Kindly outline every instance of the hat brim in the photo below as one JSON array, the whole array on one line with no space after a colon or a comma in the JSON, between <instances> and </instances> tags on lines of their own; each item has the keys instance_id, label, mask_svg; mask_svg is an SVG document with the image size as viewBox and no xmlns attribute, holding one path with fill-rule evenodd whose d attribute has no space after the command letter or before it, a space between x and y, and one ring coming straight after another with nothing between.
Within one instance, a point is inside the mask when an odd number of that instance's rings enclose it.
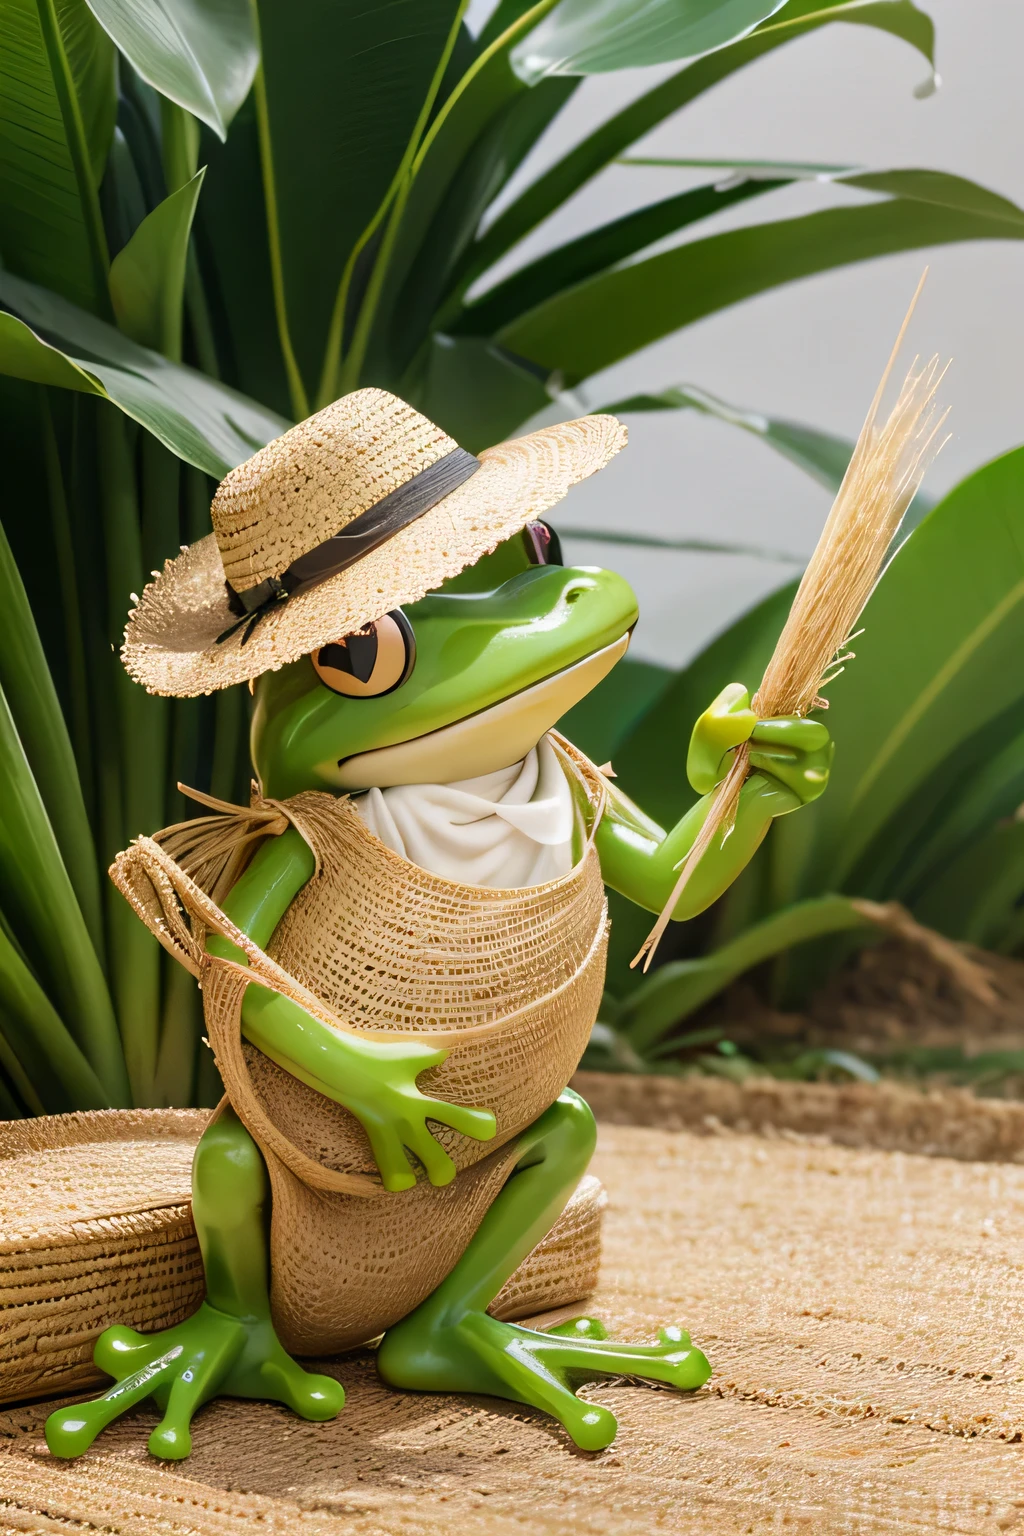
<instances>
[{"instance_id":1,"label":"hat brim","mask_svg":"<svg viewBox=\"0 0 1024 1536\"><path fill-rule=\"evenodd\" d=\"M151 693L182 697L206 694L275 670L370 623L394 608L413 603L474 562L560 501L572 486L604 467L626 443L626 428L612 416L594 415L550 427L481 452L479 470L446 498L352 566L308 592L275 606L263 616L244 644L245 625L219 644L217 637L237 621L228 604L222 563L215 534L207 536L183 551L147 586L127 623L122 658L128 673Z\"/></svg>"}]
</instances>

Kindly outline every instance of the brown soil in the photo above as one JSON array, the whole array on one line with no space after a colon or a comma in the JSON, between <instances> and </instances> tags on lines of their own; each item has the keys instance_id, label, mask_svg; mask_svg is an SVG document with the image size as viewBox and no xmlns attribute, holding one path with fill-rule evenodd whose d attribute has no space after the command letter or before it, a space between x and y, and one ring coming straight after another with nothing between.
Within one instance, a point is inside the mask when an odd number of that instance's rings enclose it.
<instances>
[{"instance_id":1,"label":"brown soil","mask_svg":"<svg viewBox=\"0 0 1024 1536\"><path fill-rule=\"evenodd\" d=\"M987 1005L929 953L912 944L892 940L861 951L820 989L803 1012L782 1012L767 1005L748 980L738 982L687 1022L687 1028L723 1023L738 1047L771 1044L840 1048L877 1057L910 1046L937 1048L960 1045L968 1056L990 1051L1024 1050L1024 962L968 946L960 948L986 971L997 1001ZM1024 1082L1014 1095L1024 1097Z\"/></svg>"}]
</instances>

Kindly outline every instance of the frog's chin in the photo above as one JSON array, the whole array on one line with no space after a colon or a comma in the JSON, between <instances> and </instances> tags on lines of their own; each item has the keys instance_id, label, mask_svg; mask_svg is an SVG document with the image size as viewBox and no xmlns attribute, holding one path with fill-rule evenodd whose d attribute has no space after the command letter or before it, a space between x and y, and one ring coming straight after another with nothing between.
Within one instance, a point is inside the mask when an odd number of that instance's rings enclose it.
<instances>
[{"instance_id":1,"label":"frog's chin","mask_svg":"<svg viewBox=\"0 0 1024 1536\"><path fill-rule=\"evenodd\" d=\"M420 783L448 783L474 778L520 761L567 711L587 694L607 675L626 651L631 635L627 635L546 679L460 721L412 739L342 759L331 777L338 789L352 791Z\"/></svg>"}]
</instances>

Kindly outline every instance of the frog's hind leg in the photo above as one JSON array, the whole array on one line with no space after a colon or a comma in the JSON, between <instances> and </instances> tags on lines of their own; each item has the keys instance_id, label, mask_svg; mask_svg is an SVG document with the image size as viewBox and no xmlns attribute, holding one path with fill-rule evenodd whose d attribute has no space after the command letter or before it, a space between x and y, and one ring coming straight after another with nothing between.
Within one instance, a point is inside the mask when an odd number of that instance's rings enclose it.
<instances>
[{"instance_id":1,"label":"frog's hind leg","mask_svg":"<svg viewBox=\"0 0 1024 1536\"><path fill-rule=\"evenodd\" d=\"M595 1143L594 1119L586 1103L569 1089L520 1137L521 1157L517 1167L487 1212L463 1256L443 1282L412 1314L387 1332L377 1354L378 1371L393 1386L421 1390L486 1393L541 1408L556 1417L582 1449L601 1450L613 1440L618 1425L608 1409L578 1400L574 1391L582 1383L609 1375L637 1375L690 1391L704 1384L710 1374L709 1363L681 1329L662 1329L658 1345L629 1345L608 1340L600 1323L583 1318L552 1332L540 1332L491 1317L487 1310L511 1275L557 1220L589 1162Z\"/></svg>"},{"instance_id":2,"label":"frog's hind leg","mask_svg":"<svg viewBox=\"0 0 1024 1536\"><path fill-rule=\"evenodd\" d=\"M48 1418L45 1433L52 1454L63 1457L80 1456L105 1426L137 1402L151 1396L165 1415L148 1440L153 1455L177 1460L190 1454L190 1424L194 1411L217 1394L282 1401L304 1418L322 1420L336 1416L344 1401L344 1392L333 1378L308 1374L286 1354L273 1329L267 1285L267 1242L263 1210L267 1194L267 1174L258 1148L234 1113L228 1110L204 1132L193 1165L193 1212L206 1272L207 1294L197 1313L173 1327L146 1336L122 1325L108 1328L96 1342L95 1364L115 1378L115 1385L97 1399L57 1410Z\"/></svg>"}]
</instances>

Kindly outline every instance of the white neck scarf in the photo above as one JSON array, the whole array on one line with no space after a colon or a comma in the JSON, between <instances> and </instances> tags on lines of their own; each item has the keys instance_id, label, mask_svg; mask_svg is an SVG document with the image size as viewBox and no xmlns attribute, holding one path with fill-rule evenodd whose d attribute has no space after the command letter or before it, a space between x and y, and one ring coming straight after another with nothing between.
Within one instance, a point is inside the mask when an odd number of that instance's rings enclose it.
<instances>
[{"instance_id":1,"label":"white neck scarf","mask_svg":"<svg viewBox=\"0 0 1024 1536\"><path fill-rule=\"evenodd\" d=\"M374 788L352 801L369 830L394 852L438 876L468 885L509 888L536 885L568 873L572 866L575 809L571 788L550 740L545 736L523 761L477 778L442 785L428 784Z\"/></svg>"}]
</instances>

